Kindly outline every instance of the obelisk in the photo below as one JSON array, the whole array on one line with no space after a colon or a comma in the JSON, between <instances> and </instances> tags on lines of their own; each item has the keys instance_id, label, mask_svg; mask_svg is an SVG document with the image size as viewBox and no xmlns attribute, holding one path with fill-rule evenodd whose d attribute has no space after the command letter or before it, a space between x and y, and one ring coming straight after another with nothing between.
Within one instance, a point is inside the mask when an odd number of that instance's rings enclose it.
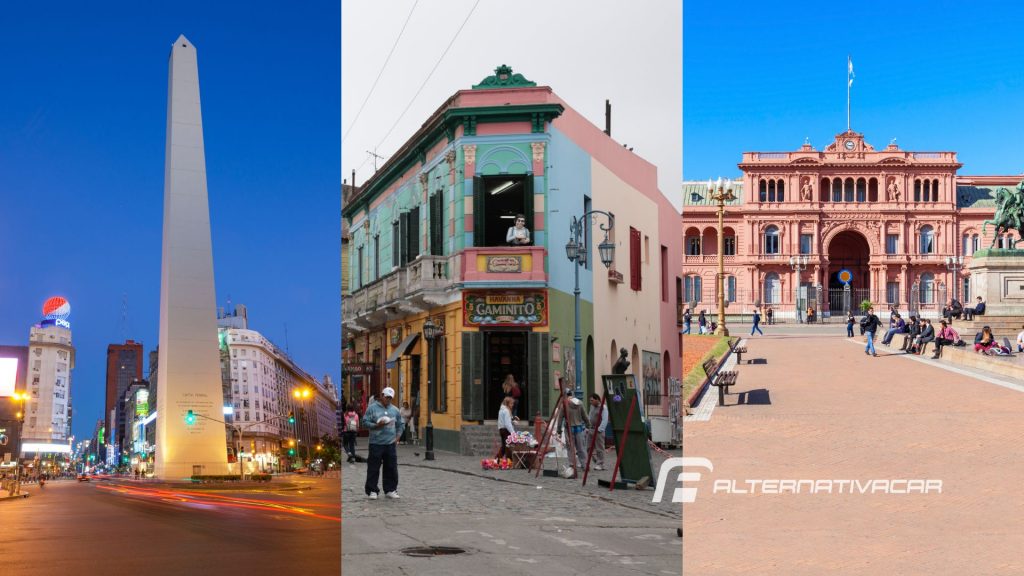
<instances>
[{"instance_id":1,"label":"obelisk","mask_svg":"<svg viewBox=\"0 0 1024 576\"><path fill-rule=\"evenodd\" d=\"M169 59L168 100L160 309L155 470L156 477L171 480L185 478L195 474L226 474L228 470L222 394L220 361L216 320L212 249L198 76L197 54L193 44L182 35L174 43ZM194 418L187 418L189 410L193 410Z\"/></svg>"}]
</instances>

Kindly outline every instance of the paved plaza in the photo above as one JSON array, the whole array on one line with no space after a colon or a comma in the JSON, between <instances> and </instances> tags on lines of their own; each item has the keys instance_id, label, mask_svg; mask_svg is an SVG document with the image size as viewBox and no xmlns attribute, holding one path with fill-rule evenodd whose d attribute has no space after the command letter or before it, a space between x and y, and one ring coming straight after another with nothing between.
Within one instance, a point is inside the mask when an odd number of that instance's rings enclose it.
<instances>
[{"instance_id":1,"label":"paved plaza","mask_svg":"<svg viewBox=\"0 0 1024 576\"><path fill-rule=\"evenodd\" d=\"M676 532L681 523L680 505L671 503L671 486L661 504L652 503L653 490L610 490L597 484L597 478L609 479L611 471L592 473L585 488L579 481L533 475L525 470L483 471L479 459L438 451L435 462L424 462L422 446L399 446L400 500L368 500L364 494L365 464L346 464L343 470L342 508L343 524L343 559L345 570L357 574L477 575L488 572L508 576L535 574L561 575L578 574L609 575L629 574L678 575L681 571L681 541ZM466 555L420 558L405 556L399 550L418 546L449 546L467 549ZM655 454L653 458L656 474L664 456ZM365 455L365 439L361 439L358 453ZM605 458L612 459L615 452L610 450ZM544 467L554 469L553 459Z\"/></svg>"},{"instance_id":2,"label":"paved plaza","mask_svg":"<svg viewBox=\"0 0 1024 576\"><path fill-rule=\"evenodd\" d=\"M746 337L749 352L738 367L739 379L724 407L704 408L684 423L684 455L710 459L714 469L690 468L702 477L686 485L697 489L695 502L684 504L684 569L687 574L750 574L765 575L876 574L982 575L1023 573L1024 501L1020 488L1024 472L1024 393L1014 384L902 355L898 350L879 346L877 359L863 354L863 338L846 339L844 326L765 326L766 336L748 337L749 325L730 326L734 333ZM773 494L773 485L747 483L756 480L856 480L860 481L910 479L942 480L941 493L895 494L850 487L843 493L834 481L833 493L785 490Z\"/></svg>"}]
</instances>

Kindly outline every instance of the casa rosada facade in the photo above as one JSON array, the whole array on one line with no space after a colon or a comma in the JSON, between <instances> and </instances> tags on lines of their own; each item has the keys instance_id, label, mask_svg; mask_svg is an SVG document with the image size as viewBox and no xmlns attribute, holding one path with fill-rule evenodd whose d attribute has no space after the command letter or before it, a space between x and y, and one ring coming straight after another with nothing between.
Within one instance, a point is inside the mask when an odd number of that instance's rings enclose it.
<instances>
[{"instance_id":1,"label":"casa rosada facade","mask_svg":"<svg viewBox=\"0 0 1024 576\"><path fill-rule=\"evenodd\" d=\"M358 187L344 187L343 225L348 231L344 261L348 293L343 304L345 400L363 411L369 396L390 385L397 391L397 403L409 402L419 431L427 424L428 397L437 448L469 451L466 429L497 418L503 382L510 373L523 389L517 413L524 420L549 416L558 396L557 383L573 387L579 377L584 393L602 392L600 375L610 373L620 348L627 348L638 381L644 386L647 415L668 417L669 378L681 368L677 306L682 302L678 213L658 189L656 168L613 140L561 100L550 87L538 86L504 65L475 87L454 93L370 179ZM575 374L574 265L566 256L572 219L592 210L610 212L616 218L607 238L617 247L609 269L596 256L608 221L600 215L589 218L582 241L591 257L579 270L582 375ZM507 235L520 214L530 232L530 243L509 246ZM422 329L428 319L443 331L433 342L426 342Z\"/></svg>"},{"instance_id":2,"label":"casa rosada facade","mask_svg":"<svg viewBox=\"0 0 1024 576\"><path fill-rule=\"evenodd\" d=\"M974 251L993 245L1004 247L1011 237L997 237L991 224L983 232L983 222L994 216L996 191L1000 188L1014 189L1022 176L960 176L956 152L907 152L892 143L878 151L859 133L847 130L820 151L806 143L794 152L745 152L739 165L743 179L733 185L735 199L726 203L723 229L726 297L728 314L750 313L757 305L771 306L781 318L813 308L817 316L844 313L849 302L854 310L864 299L936 316L949 297L972 300L969 265ZM717 202L711 199L706 182L683 183L683 255L684 299L696 310L717 311L718 239ZM797 271L790 258L807 258L806 269ZM949 259L963 257L963 266Z\"/></svg>"}]
</instances>

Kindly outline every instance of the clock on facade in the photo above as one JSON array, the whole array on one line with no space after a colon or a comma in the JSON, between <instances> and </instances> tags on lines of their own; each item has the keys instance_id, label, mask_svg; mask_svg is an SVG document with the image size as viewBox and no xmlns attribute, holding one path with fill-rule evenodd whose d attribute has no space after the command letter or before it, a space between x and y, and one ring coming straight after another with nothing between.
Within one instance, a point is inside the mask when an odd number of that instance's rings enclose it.
<instances>
[{"instance_id":1,"label":"clock on facade","mask_svg":"<svg viewBox=\"0 0 1024 576\"><path fill-rule=\"evenodd\" d=\"M844 147L849 151L853 150L855 146L855 142L852 140L846 140L844 143Z\"/></svg>"}]
</instances>

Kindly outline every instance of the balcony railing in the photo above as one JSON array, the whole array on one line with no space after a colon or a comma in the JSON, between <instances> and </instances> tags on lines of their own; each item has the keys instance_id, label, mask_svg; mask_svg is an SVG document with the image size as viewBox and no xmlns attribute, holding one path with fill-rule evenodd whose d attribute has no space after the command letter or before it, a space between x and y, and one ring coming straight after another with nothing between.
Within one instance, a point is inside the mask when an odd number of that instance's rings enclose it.
<instances>
[{"instance_id":1,"label":"balcony railing","mask_svg":"<svg viewBox=\"0 0 1024 576\"><path fill-rule=\"evenodd\" d=\"M385 307L400 303L407 307L425 307L431 305L422 299L431 294L440 294L470 282L476 285L493 282L496 286L514 281L518 285L524 282L536 282L542 285L548 280L545 270L546 251L544 247L492 247L468 248L456 254L447 256L420 255L415 260L369 284L356 289L343 302L343 319L347 324L361 318L373 326L386 320L386 314L375 315ZM359 329L359 324L353 324L353 328Z\"/></svg>"}]
</instances>

